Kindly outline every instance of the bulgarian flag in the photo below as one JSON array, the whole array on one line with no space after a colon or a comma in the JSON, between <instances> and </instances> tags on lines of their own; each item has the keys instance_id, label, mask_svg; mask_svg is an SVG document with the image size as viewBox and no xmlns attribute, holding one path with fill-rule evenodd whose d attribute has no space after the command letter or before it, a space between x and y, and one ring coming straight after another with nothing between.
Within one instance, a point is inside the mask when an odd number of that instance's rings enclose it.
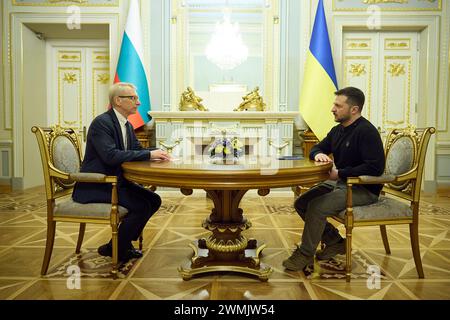
<instances>
[{"instance_id":1,"label":"bulgarian flag","mask_svg":"<svg viewBox=\"0 0 450 320\"><path fill-rule=\"evenodd\" d=\"M115 77L114 83L121 82L126 82L134 84L137 88L137 92L141 104L138 108L138 112L128 117L129 122L132 123L134 130L146 124L151 119L148 114L151 105L147 79L143 63L143 45L141 23L138 0L131 0L125 29L122 42L120 54Z\"/></svg>"}]
</instances>

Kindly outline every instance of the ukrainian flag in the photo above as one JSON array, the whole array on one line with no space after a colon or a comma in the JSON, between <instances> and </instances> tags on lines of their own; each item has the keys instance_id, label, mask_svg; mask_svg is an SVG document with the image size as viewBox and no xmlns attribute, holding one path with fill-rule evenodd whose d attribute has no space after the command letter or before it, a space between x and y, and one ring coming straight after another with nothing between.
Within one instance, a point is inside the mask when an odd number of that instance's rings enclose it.
<instances>
[{"instance_id":1,"label":"ukrainian flag","mask_svg":"<svg viewBox=\"0 0 450 320\"><path fill-rule=\"evenodd\" d=\"M319 140L323 139L335 124L331 109L335 98L334 93L338 88L327 27L325 14L322 0L319 0L309 49L306 61L303 82L300 94L300 113L307 124Z\"/></svg>"},{"instance_id":2,"label":"ukrainian flag","mask_svg":"<svg viewBox=\"0 0 450 320\"><path fill-rule=\"evenodd\" d=\"M139 4L137 0L131 0L125 29L122 42L114 83L121 82L133 83L136 86L141 104L138 108L138 112L128 117L129 121L135 130L150 121L149 111L151 106L150 101L150 97L146 73L143 62L143 42L140 16L139 9Z\"/></svg>"}]
</instances>

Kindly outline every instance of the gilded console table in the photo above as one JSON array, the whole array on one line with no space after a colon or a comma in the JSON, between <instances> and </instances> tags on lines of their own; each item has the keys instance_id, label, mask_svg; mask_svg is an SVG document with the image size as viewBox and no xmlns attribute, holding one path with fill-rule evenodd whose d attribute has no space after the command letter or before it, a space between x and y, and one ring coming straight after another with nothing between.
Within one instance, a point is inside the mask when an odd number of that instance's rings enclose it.
<instances>
[{"instance_id":1,"label":"gilded console table","mask_svg":"<svg viewBox=\"0 0 450 320\"><path fill-rule=\"evenodd\" d=\"M250 228L252 224L243 216L243 211L239 206L241 199L249 189L257 189L259 195L264 196L268 194L271 188L290 187L305 184L311 184L325 180L332 165L331 163L318 163L308 160L278 160L274 158L254 158L244 157L236 164L212 164L207 157L200 156L165 162L159 161L127 162L122 165L125 178L136 183L159 186L180 188L182 193L186 195L192 194L192 189L204 189L212 200L214 204L211 214L203 223L203 227L212 232L207 238L200 239L190 244L194 252L193 257L178 268L183 279L187 280L195 275L209 272L222 271L230 271L258 276L260 280L267 281L273 268L260 262L259 255L265 246L254 239L247 239L241 232Z\"/></svg>"}]
</instances>

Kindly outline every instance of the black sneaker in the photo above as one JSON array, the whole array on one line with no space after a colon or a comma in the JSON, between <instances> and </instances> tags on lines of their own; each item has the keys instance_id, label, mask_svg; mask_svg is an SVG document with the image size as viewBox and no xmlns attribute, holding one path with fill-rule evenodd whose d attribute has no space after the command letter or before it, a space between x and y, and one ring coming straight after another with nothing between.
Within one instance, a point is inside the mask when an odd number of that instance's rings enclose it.
<instances>
[{"instance_id":1,"label":"black sneaker","mask_svg":"<svg viewBox=\"0 0 450 320\"><path fill-rule=\"evenodd\" d=\"M300 252L300 248L298 247L297 247L289 258L283 261L282 264L286 269L293 271L300 271L304 269L308 266L314 264L314 257L312 256L307 256Z\"/></svg>"},{"instance_id":2,"label":"black sneaker","mask_svg":"<svg viewBox=\"0 0 450 320\"><path fill-rule=\"evenodd\" d=\"M328 246L327 246L322 250L317 251L316 254L316 258L319 260L328 260L336 256L337 255L341 255L346 253L346 245L345 238L344 240L335 244Z\"/></svg>"}]
</instances>

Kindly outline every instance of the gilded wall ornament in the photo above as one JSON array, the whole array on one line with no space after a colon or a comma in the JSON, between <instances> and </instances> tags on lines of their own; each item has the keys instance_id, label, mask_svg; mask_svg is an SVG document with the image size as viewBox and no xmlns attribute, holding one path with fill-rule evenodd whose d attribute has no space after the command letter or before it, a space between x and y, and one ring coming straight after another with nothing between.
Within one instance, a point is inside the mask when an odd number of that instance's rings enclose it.
<instances>
[{"instance_id":1,"label":"gilded wall ornament","mask_svg":"<svg viewBox=\"0 0 450 320\"><path fill-rule=\"evenodd\" d=\"M97 82L100 82L102 84L107 84L109 81L110 77L108 73L105 73L97 75Z\"/></svg>"},{"instance_id":2,"label":"gilded wall ornament","mask_svg":"<svg viewBox=\"0 0 450 320\"><path fill-rule=\"evenodd\" d=\"M351 64L350 69L350 71L349 71L354 77L358 77L362 75L362 74L366 74L365 65L363 64Z\"/></svg>"},{"instance_id":3,"label":"gilded wall ornament","mask_svg":"<svg viewBox=\"0 0 450 320\"><path fill-rule=\"evenodd\" d=\"M64 76L63 81L69 83L69 84L73 84L73 83L77 82L76 74L72 73L65 73Z\"/></svg>"},{"instance_id":4,"label":"gilded wall ornament","mask_svg":"<svg viewBox=\"0 0 450 320\"><path fill-rule=\"evenodd\" d=\"M390 64L390 68L388 72L393 76L391 77L397 77L405 74L405 66L404 64L396 63L392 63L394 64Z\"/></svg>"}]
</instances>

